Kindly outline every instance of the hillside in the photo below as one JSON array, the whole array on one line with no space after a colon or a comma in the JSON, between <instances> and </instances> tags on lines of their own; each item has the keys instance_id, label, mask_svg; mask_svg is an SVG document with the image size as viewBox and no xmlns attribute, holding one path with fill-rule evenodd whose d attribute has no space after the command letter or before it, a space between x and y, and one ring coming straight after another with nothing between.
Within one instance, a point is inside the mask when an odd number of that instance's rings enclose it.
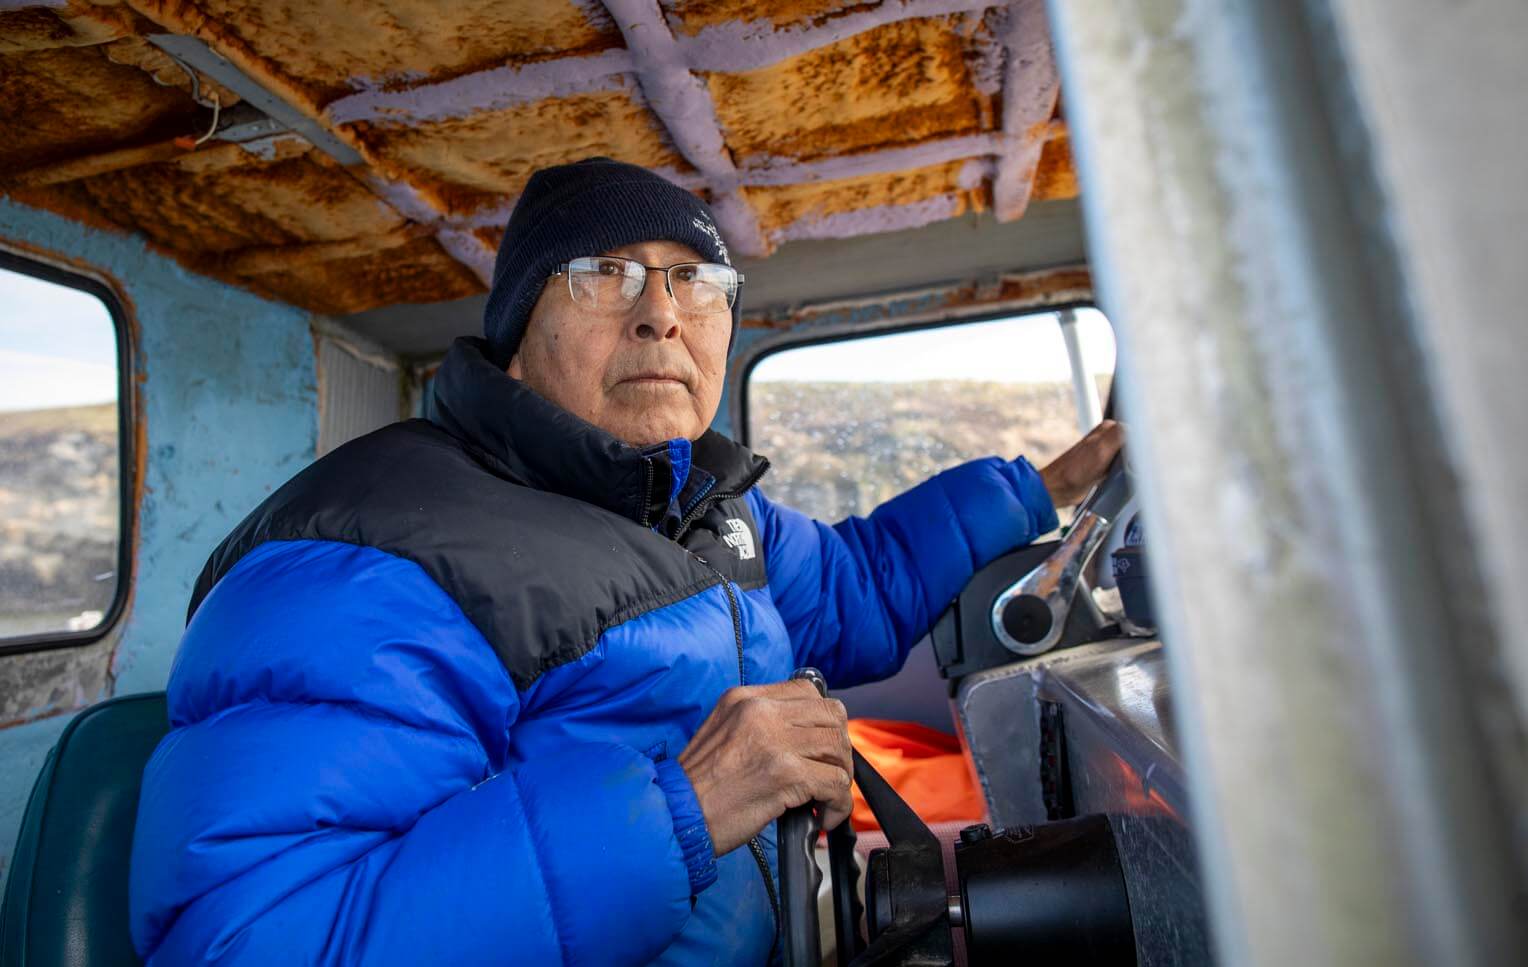
<instances>
[{"instance_id":1,"label":"hillside","mask_svg":"<svg viewBox=\"0 0 1528 967\"><path fill-rule=\"evenodd\" d=\"M0 635L65 630L70 621L88 627L96 621L88 613L106 611L115 592L119 526L117 405L109 404L0 414Z\"/></svg>"},{"instance_id":2,"label":"hillside","mask_svg":"<svg viewBox=\"0 0 1528 967\"><path fill-rule=\"evenodd\" d=\"M762 487L773 498L827 521L871 511L875 506L943 469L974 458L993 455L1009 458L1023 454L1040 468L1071 445L1079 437L1070 383L1015 384L951 380L909 383L758 382L749 387L751 446L775 465ZM1106 398L1109 383L1105 378L1099 387Z\"/></svg>"}]
</instances>

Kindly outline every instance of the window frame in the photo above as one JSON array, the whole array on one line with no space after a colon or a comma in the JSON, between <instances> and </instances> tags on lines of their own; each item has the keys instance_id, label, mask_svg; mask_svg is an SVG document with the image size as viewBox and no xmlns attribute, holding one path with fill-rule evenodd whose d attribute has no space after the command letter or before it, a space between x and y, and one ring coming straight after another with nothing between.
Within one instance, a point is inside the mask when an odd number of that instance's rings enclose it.
<instances>
[{"instance_id":1,"label":"window frame","mask_svg":"<svg viewBox=\"0 0 1528 967\"><path fill-rule=\"evenodd\" d=\"M85 632L59 631L0 638L0 657L88 645L98 642L116 630L124 615L133 589L137 512L136 392L130 319L118 291L101 279L53 263L33 255L24 255L0 246L0 268L93 295L101 301L113 323L117 357L118 388L119 534L116 589L99 625Z\"/></svg>"},{"instance_id":2,"label":"window frame","mask_svg":"<svg viewBox=\"0 0 1528 967\"><path fill-rule=\"evenodd\" d=\"M1103 315L1113 334L1114 324L1093 299L1084 298L1045 303L1034 303L996 307L982 312L888 324L883 319L873 323L855 322L816 327L809 325L784 331L775 337L765 339L743 351L738 360L733 426L738 442L747 447L751 446L749 390L754 369L766 359L781 352L814 346L889 335L911 333L1000 320L1038 314L1052 314L1068 310L1093 309Z\"/></svg>"}]
</instances>

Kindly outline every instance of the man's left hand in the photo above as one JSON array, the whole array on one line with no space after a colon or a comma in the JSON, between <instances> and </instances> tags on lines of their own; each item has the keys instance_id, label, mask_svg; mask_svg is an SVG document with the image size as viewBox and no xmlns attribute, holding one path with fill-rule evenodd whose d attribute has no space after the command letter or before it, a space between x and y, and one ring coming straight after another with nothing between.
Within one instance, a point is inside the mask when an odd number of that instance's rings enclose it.
<instances>
[{"instance_id":1,"label":"man's left hand","mask_svg":"<svg viewBox=\"0 0 1528 967\"><path fill-rule=\"evenodd\" d=\"M1070 506L1082 500L1093 486L1100 481L1124 443L1124 427L1114 420L1103 420L1080 441L1039 472L1056 507Z\"/></svg>"}]
</instances>

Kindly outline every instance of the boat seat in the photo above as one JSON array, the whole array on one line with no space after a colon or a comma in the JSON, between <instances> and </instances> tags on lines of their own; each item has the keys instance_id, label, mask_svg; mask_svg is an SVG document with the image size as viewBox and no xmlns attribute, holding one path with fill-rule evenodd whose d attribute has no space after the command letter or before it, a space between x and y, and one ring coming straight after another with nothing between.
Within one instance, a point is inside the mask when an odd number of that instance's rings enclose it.
<instances>
[{"instance_id":1,"label":"boat seat","mask_svg":"<svg viewBox=\"0 0 1528 967\"><path fill-rule=\"evenodd\" d=\"M0 967L87 967L140 964L130 941L128 905L129 865L143 768L169 726L163 692L113 698L80 712L64 730L38 776L25 811L0 912Z\"/></svg>"}]
</instances>

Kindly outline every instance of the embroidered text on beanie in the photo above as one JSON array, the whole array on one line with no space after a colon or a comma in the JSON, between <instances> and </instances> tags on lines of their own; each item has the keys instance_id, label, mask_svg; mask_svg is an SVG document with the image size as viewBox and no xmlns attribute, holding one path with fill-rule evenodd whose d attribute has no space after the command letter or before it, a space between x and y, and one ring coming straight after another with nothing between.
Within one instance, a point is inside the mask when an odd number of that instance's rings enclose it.
<instances>
[{"instance_id":1,"label":"embroidered text on beanie","mask_svg":"<svg viewBox=\"0 0 1528 967\"><path fill-rule=\"evenodd\" d=\"M639 166L600 157L539 170L533 174L513 210L499 249L484 318L484 333L496 365L505 366L519 346L532 309L550 275L562 263L641 241L666 240L688 245L708 261L731 264L727 248L707 206L692 193ZM741 304L735 302L732 310L735 335Z\"/></svg>"}]
</instances>

